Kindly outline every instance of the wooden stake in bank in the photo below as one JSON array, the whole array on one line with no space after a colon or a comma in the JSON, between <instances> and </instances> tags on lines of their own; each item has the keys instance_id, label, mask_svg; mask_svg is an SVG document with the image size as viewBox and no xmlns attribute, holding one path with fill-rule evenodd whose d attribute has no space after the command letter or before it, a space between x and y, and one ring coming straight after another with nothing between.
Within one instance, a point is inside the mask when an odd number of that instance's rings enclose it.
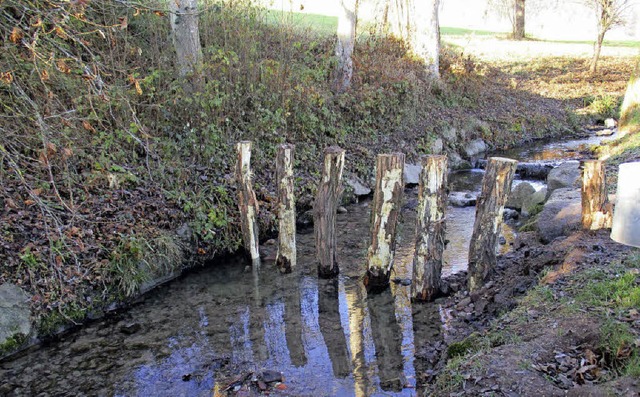
<instances>
[{"instance_id":1,"label":"wooden stake in bank","mask_svg":"<svg viewBox=\"0 0 640 397\"><path fill-rule=\"evenodd\" d=\"M443 262L443 254L445 247L445 212L447 204L447 157L442 155L427 156L423 161L423 167L420 175L418 191L418 210L416 222L416 242L413 269L412 292L412 301L431 301L440 292L441 274Z\"/></svg>"},{"instance_id":2,"label":"wooden stake in bank","mask_svg":"<svg viewBox=\"0 0 640 397\"><path fill-rule=\"evenodd\" d=\"M252 173L250 169L251 145L251 141L241 141L236 144L237 158L235 174L237 186L239 208L241 216L241 229L244 243L244 247L254 264L259 263L258 237L259 235L258 231L257 216L259 209L256 197L252 187Z\"/></svg>"},{"instance_id":3,"label":"wooden stake in bank","mask_svg":"<svg viewBox=\"0 0 640 397\"><path fill-rule=\"evenodd\" d=\"M278 250L276 258L276 265L282 273L289 273L296 265L296 219L294 193L293 158L294 145L284 144L278 147L276 162L276 171L278 198L278 217L279 223Z\"/></svg>"},{"instance_id":4,"label":"wooden stake in bank","mask_svg":"<svg viewBox=\"0 0 640 397\"><path fill-rule=\"evenodd\" d=\"M582 162L583 168L583 179L581 192L582 194L582 225L585 230L598 230L604 228L611 228L612 224L613 212L612 205L608 202L608 198L604 166L603 162L598 160L586 160Z\"/></svg>"},{"instance_id":5,"label":"wooden stake in bank","mask_svg":"<svg viewBox=\"0 0 640 397\"><path fill-rule=\"evenodd\" d=\"M476 216L470 244L469 255L468 286L471 291L481 288L496 266L496 244L502 225L504 207L511 189L511 185L518 161L506 158L492 157L487 164L481 194L477 199Z\"/></svg>"},{"instance_id":6,"label":"wooden stake in bank","mask_svg":"<svg viewBox=\"0 0 640 397\"><path fill-rule=\"evenodd\" d=\"M338 205L343 190L342 185L342 180L345 158L345 151L338 147L333 146L325 149L324 156L324 165L322 177L314 204L314 228L318 265L318 273L320 277L327 278L336 276L339 272L338 265L336 259L336 244L335 223Z\"/></svg>"},{"instance_id":7,"label":"wooden stake in bank","mask_svg":"<svg viewBox=\"0 0 640 397\"><path fill-rule=\"evenodd\" d=\"M395 247L396 229L404 186L403 176L405 155L400 153L382 154L377 156L376 171L376 185L371 209L372 213L371 231L372 241L368 250L367 265L367 272L364 281L368 291L378 291L387 287L389 283L390 272L392 267Z\"/></svg>"}]
</instances>

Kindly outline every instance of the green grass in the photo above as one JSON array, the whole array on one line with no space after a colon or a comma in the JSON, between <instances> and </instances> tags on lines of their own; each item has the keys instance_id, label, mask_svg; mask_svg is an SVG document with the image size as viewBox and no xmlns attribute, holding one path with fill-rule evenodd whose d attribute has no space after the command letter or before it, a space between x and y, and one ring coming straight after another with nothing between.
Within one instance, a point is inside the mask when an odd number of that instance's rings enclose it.
<instances>
[{"instance_id":1,"label":"green grass","mask_svg":"<svg viewBox=\"0 0 640 397\"><path fill-rule=\"evenodd\" d=\"M273 24L288 25L300 31L310 31L322 36L328 36L336 33L338 23L338 19L336 16L332 16L317 14L293 12L274 10L266 10L266 19L267 23Z\"/></svg>"},{"instance_id":2,"label":"green grass","mask_svg":"<svg viewBox=\"0 0 640 397\"><path fill-rule=\"evenodd\" d=\"M498 32L482 30L470 29L454 27L447 27L441 26L440 31L441 35L445 36L461 36L466 35L489 36L502 36L508 33L506 32Z\"/></svg>"}]
</instances>

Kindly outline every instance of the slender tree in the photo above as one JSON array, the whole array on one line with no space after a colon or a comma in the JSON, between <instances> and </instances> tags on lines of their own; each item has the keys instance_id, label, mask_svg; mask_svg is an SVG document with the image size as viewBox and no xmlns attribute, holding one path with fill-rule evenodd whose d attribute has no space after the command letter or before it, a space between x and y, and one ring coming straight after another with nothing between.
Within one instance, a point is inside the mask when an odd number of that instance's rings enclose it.
<instances>
[{"instance_id":1,"label":"slender tree","mask_svg":"<svg viewBox=\"0 0 640 397\"><path fill-rule=\"evenodd\" d=\"M423 60L426 69L430 76L435 79L440 79L439 68L440 34L439 25L438 11L440 0L413 0L413 12L411 14L411 20L414 21L410 26L410 32L409 42L415 54Z\"/></svg>"},{"instance_id":2,"label":"slender tree","mask_svg":"<svg viewBox=\"0 0 640 397\"><path fill-rule=\"evenodd\" d=\"M358 0L340 0L340 13L338 21L336 51L336 56L338 59L338 64L334 87L335 93L341 93L349 89L353 73L353 61L352 56L355 44L357 18Z\"/></svg>"},{"instance_id":3,"label":"slender tree","mask_svg":"<svg viewBox=\"0 0 640 397\"><path fill-rule=\"evenodd\" d=\"M594 53L589 66L590 72L594 74L597 70L597 64L600 56L601 50L605 35L609 30L616 26L624 25L627 20L627 15L634 0L584 0L586 5L590 7L595 13L597 20L597 36L594 45Z\"/></svg>"},{"instance_id":4,"label":"slender tree","mask_svg":"<svg viewBox=\"0 0 640 397\"><path fill-rule=\"evenodd\" d=\"M525 38L525 0L515 0L514 5L514 12L513 35L514 40L521 40Z\"/></svg>"},{"instance_id":5,"label":"slender tree","mask_svg":"<svg viewBox=\"0 0 640 397\"><path fill-rule=\"evenodd\" d=\"M170 18L174 47L177 54L178 72L180 77L184 78L188 77L188 81L185 84L185 91L190 92L199 89L201 84L199 74L202 67L202 52L199 35L198 16L197 0L169 0Z\"/></svg>"}]
</instances>

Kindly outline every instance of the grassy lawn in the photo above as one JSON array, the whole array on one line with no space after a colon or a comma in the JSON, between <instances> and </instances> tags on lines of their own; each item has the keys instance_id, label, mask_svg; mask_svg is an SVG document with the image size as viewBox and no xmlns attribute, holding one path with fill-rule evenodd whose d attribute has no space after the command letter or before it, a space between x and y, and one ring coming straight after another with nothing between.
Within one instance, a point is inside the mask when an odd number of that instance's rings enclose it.
<instances>
[{"instance_id":1,"label":"grassy lawn","mask_svg":"<svg viewBox=\"0 0 640 397\"><path fill-rule=\"evenodd\" d=\"M338 18L335 16L330 16L317 14L293 12L274 10L266 10L266 19L268 23L288 25L293 27L302 31L313 31L320 35L329 35L336 33L338 22Z\"/></svg>"}]
</instances>

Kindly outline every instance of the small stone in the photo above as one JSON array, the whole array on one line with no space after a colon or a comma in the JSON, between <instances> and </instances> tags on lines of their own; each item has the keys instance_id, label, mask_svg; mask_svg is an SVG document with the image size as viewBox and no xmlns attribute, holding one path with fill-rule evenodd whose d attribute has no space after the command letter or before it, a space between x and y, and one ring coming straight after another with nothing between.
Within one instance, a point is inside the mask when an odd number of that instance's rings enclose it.
<instances>
[{"instance_id":1,"label":"small stone","mask_svg":"<svg viewBox=\"0 0 640 397\"><path fill-rule=\"evenodd\" d=\"M120 332L129 335L133 334L137 332L141 329L141 325L138 323L129 323L122 325L120 328Z\"/></svg>"},{"instance_id":2,"label":"small stone","mask_svg":"<svg viewBox=\"0 0 640 397\"><path fill-rule=\"evenodd\" d=\"M617 125L617 123L615 119L611 118L607 118L606 120L605 118L604 124L607 129L612 129L616 127Z\"/></svg>"},{"instance_id":3,"label":"small stone","mask_svg":"<svg viewBox=\"0 0 640 397\"><path fill-rule=\"evenodd\" d=\"M601 130L600 130L596 132L596 136L609 136L614 134L614 130L612 129L607 129L609 128Z\"/></svg>"},{"instance_id":4,"label":"small stone","mask_svg":"<svg viewBox=\"0 0 640 397\"><path fill-rule=\"evenodd\" d=\"M341 214L344 214L348 212L348 211L344 206L340 206L339 208L338 206L337 213Z\"/></svg>"},{"instance_id":5,"label":"small stone","mask_svg":"<svg viewBox=\"0 0 640 397\"><path fill-rule=\"evenodd\" d=\"M282 382L283 378L282 373L274 370L266 370L261 373L261 377L264 382L269 383L278 382Z\"/></svg>"},{"instance_id":6,"label":"small stone","mask_svg":"<svg viewBox=\"0 0 640 397\"><path fill-rule=\"evenodd\" d=\"M276 244L276 240L274 239L270 239L268 240L263 244L266 245L274 245Z\"/></svg>"}]
</instances>

